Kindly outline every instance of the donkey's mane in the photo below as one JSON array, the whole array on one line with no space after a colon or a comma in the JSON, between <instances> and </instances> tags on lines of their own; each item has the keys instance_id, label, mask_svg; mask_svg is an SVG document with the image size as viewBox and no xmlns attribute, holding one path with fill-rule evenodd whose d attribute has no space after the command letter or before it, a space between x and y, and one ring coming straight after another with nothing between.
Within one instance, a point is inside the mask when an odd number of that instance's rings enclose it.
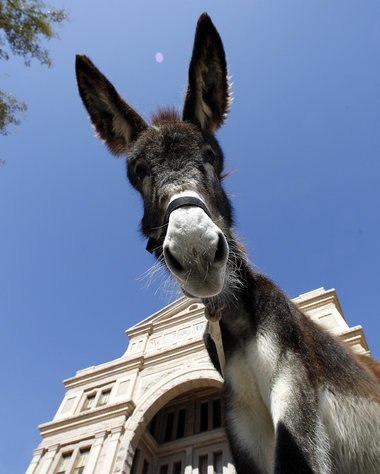
<instances>
[{"instance_id":1,"label":"donkey's mane","mask_svg":"<svg viewBox=\"0 0 380 474\"><path fill-rule=\"evenodd\" d=\"M161 107L156 111L158 112L153 113L151 117L151 121L153 126L158 126L163 123L172 122L177 122L181 121L181 117L179 112L176 108L172 107Z\"/></svg>"}]
</instances>

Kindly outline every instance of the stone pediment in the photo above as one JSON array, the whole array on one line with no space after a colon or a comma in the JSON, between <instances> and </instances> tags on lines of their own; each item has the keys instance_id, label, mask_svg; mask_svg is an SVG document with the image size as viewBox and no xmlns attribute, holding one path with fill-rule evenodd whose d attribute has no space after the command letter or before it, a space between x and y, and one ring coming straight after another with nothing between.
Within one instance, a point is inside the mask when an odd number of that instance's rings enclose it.
<instances>
[{"instance_id":1,"label":"stone pediment","mask_svg":"<svg viewBox=\"0 0 380 474\"><path fill-rule=\"evenodd\" d=\"M207 321L204 316L204 307L200 299L193 299L185 297L181 297L132 327L126 331L130 341L126 355L144 353L150 356L159 353L200 340ZM352 332L346 322L335 289L327 290L320 288L303 294L291 300L309 317L330 332L346 341L360 351L368 351L368 347L361 327L354 328L357 334L355 341L347 337Z\"/></svg>"},{"instance_id":2,"label":"stone pediment","mask_svg":"<svg viewBox=\"0 0 380 474\"><path fill-rule=\"evenodd\" d=\"M191 299L183 296L126 331L130 341L126 354L126 356L136 356L143 353L145 357L151 358L178 349L183 351L186 346L191 346L200 342L202 338L206 325L206 320L204 316L204 307L199 299Z\"/></svg>"},{"instance_id":3,"label":"stone pediment","mask_svg":"<svg viewBox=\"0 0 380 474\"><path fill-rule=\"evenodd\" d=\"M154 332L176 326L188 320L193 320L195 318L204 314L204 307L200 299L190 298L183 296L163 308L125 331L127 335L131 339L138 335L142 335L147 333L150 335Z\"/></svg>"}]
</instances>

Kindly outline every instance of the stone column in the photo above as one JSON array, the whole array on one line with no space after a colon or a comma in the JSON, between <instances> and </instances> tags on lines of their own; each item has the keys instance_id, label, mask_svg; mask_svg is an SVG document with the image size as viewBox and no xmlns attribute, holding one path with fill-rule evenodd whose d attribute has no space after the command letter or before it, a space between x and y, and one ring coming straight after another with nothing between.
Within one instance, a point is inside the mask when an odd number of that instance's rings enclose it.
<instances>
[{"instance_id":1,"label":"stone column","mask_svg":"<svg viewBox=\"0 0 380 474\"><path fill-rule=\"evenodd\" d=\"M120 427L112 428L109 435L109 439L107 449L107 451L102 468L103 472L111 473L114 463L116 456L118 444L123 431L123 427L121 425Z\"/></svg>"},{"instance_id":2,"label":"stone column","mask_svg":"<svg viewBox=\"0 0 380 474\"><path fill-rule=\"evenodd\" d=\"M102 431L95 434L95 439L91 447L88 461L86 466L84 470L84 474L90 474L94 472L97 466L98 461L101 450L105 439L107 435L107 431Z\"/></svg>"},{"instance_id":3,"label":"stone column","mask_svg":"<svg viewBox=\"0 0 380 474\"><path fill-rule=\"evenodd\" d=\"M59 450L60 446L59 444L55 444L57 445L53 445L48 448L46 453L45 453L39 474L48 474L48 473L54 462L56 455Z\"/></svg>"},{"instance_id":4,"label":"stone column","mask_svg":"<svg viewBox=\"0 0 380 474\"><path fill-rule=\"evenodd\" d=\"M193 452L192 447L188 447L187 449L186 447L185 464L184 474L192 474L193 472Z\"/></svg>"},{"instance_id":5,"label":"stone column","mask_svg":"<svg viewBox=\"0 0 380 474\"><path fill-rule=\"evenodd\" d=\"M33 457L31 462L25 474L33 474L35 471L39 463L45 452L45 449L43 448L37 448L37 449L33 451Z\"/></svg>"}]
</instances>

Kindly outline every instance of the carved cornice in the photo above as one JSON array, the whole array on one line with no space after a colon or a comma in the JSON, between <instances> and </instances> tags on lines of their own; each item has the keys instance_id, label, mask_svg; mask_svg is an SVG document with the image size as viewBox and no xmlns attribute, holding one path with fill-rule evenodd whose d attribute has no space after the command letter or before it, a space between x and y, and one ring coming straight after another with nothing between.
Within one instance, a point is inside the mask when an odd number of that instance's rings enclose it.
<instances>
[{"instance_id":1,"label":"carved cornice","mask_svg":"<svg viewBox=\"0 0 380 474\"><path fill-rule=\"evenodd\" d=\"M170 347L164 348L160 351L153 352L152 354L146 353L141 353L121 359L87 369L75 376L64 381L65 386L67 390L73 390L99 381L103 382L106 376L108 378L116 377L121 374L125 374L130 371L136 369L140 371L155 364L163 363L202 351L205 351L202 334L197 339L190 341L183 342L183 344L179 344L175 347Z\"/></svg>"},{"instance_id":2,"label":"carved cornice","mask_svg":"<svg viewBox=\"0 0 380 474\"><path fill-rule=\"evenodd\" d=\"M345 318L335 289L325 290L323 287L300 295L292 299L293 303L295 303L302 311L306 312L320 308L332 303L345 321Z\"/></svg>"},{"instance_id":3,"label":"carved cornice","mask_svg":"<svg viewBox=\"0 0 380 474\"><path fill-rule=\"evenodd\" d=\"M162 364L171 361L176 360L180 357L188 356L194 353L200 354L198 353L205 350L205 355L207 354L202 337L197 340L189 342L183 345L173 348L169 348L161 352L155 353L151 355L146 355L144 359L144 369L152 365Z\"/></svg>"},{"instance_id":4,"label":"carved cornice","mask_svg":"<svg viewBox=\"0 0 380 474\"><path fill-rule=\"evenodd\" d=\"M122 416L126 419L132 414L135 408L135 403L131 400L126 402L111 404L107 406L84 412L62 419L42 424L39 426L39 430L42 437L45 438L64 432L78 428L87 426L91 424L98 423Z\"/></svg>"},{"instance_id":5,"label":"carved cornice","mask_svg":"<svg viewBox=\"0 0 380 474\"><path fill-rule=\"evenodd\" d=\"M143 355L140 353L132 356L128 356L103 364L78 371L75 376L65 380L63 382L67 390L77 388L83 385L86 385L90 382L96 382L98 379L103 381L105 377L110 378L115 377L122 373L136 369L141 369L143 365Z\"/></svg>"},{"instance_id":6,"label":"carved cornice","mask_svg":"<svg viewBox=\"0 0 380 474\"><path fill-rule=\"evenodd\" d=\"M362 346L364 351L366 351L369 355L369 349L362 326L358 325L338 333L338 337L341 339L347 344L354 346L354 345L358 344Z\"/></svg>"}]
</instances>

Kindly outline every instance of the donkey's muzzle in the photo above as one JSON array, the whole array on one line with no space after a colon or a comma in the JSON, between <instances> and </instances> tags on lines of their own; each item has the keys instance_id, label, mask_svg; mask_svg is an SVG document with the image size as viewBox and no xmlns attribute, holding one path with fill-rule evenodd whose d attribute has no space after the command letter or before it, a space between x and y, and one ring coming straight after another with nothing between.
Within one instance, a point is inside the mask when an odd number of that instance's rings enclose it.
<instances>
[{"instance_id":1,"label":"donkey's muzzle","mask_svg":"<svg viewBox=\"0 0 380 474\"><path fill-rule=\"evenodd\" d=\"M229 249L225 236L219 227L215 225L205 204L199 199L192 197L182 197L172 201L168 211L169 217L166 235L163 246L163 253L166 265L179 282L184 291L188 294L198 297L209 297L217 295L223 290Z\"/></svg>"},{"instance_id":2,"label":"donkey's muzzle","mask_svg":"<svg viewBox=\"0 0 380 474\"><path fill-rule=\"evenodd\" d=\"M206 267L206 270L213 265L220 263L221 261L222 265L228 256L228 246L225 239L224 235L220 232L218 242L215 248L215 252L213 257L204 258L204 262L200 262ZM170 268L178 272L186 271L186 268L179 262L175 256L171 253L169 244L163 248L165 260L169 264L169 268ZM197 259L197 251L193 247L192 252L194 259Z\"/></svg>"}]
</instances>

